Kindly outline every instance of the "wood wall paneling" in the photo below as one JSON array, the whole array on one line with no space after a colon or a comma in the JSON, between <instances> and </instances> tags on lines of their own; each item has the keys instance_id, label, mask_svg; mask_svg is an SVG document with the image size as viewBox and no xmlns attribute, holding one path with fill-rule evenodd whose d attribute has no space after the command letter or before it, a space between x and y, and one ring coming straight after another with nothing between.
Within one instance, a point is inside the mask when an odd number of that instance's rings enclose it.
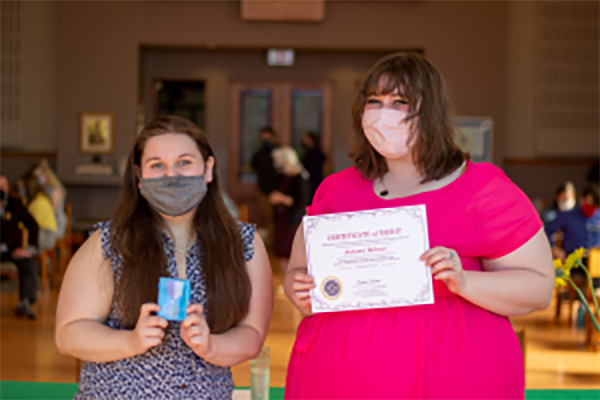
<instances>
[{"instance_id":1,"label":"wood wall paneling","mask_svg":"<svg viewBox=\"0 0 600 400\"><path fill-rule=\"evenodd\" d=\"M245 21L275 21L298 22L319 22L324 20L325 14L325 0L305 0L301 1L279 0L270 0L266 1L260 0L241 0L241 18Z\"/></svg>"}]
</instances>

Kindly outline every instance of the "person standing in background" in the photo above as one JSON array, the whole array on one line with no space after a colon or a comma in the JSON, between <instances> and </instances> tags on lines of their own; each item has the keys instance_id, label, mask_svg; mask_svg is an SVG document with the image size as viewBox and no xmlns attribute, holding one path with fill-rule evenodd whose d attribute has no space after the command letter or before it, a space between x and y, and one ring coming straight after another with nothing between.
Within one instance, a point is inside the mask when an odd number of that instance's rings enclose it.
<instances>
[{"instance_id":1,"label":"person standing in background","mask_svg":"<svg viewBox=\"0 0 600 400\"><path fill-rule=\"evenodd\" d=\"M309 203L310 199L309 195L310 189L307 172L299 161L296 151L292 147L283 146L275 149L272 153L275 168L281 175L278 185L270 194L269 200L273 207L274 225L273 253L278 260L282 274L285 276L295 233L302 220L306 207Z\"/></svg>"},{"instance_id":2,"label":"person standing in background","mask_svg":"<svg viewBox=\"0 0 600 400\"><path fill-rule=\"evenodd\" d=\"M268 248L272 245L273 237L273 219L272 208L269 200L269 196L276 187L279 179L279 175L275 168L273 163L272 152L277 146L276 134L271 127L264 127L260 133L261 146L253 156L251 163L257 177L258 192L257 201L261 216L260 221L266 231L266 235L263 239Z\"/></svg>"},{"instance_id":3,"label":"person standing in background","mask_svg":"<svg viewBox=\"0 0 600 400\"><path fill-rule=\"evenodd\" d=\"M311 201L318 187L323 180L323 167L326 160L326 157L321 148L321 141L319 136L315 132L310 132L302 138L302 145L304 152L301 161L303 165L309 174L310 186L310 199Z\"/></svg>"}]
</instances>

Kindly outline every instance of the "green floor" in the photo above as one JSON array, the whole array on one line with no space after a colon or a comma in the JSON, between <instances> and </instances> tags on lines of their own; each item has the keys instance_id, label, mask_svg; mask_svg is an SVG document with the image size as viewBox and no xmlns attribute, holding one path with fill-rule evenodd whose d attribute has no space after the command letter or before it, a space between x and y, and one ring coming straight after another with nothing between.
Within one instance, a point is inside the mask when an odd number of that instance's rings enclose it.
<instances>
[{"instance_id":1,"label":"green floor","mask_svg":"<svg viewBox=\"0 0 600 400\"><path fill-rule=\"evenodd\" d=\"M73 397L77 389L77 384L71 383L25 382L27 381L0 381L0 399L32 399L42 400L69 399ZM600 389L596 390L526 390L525 395L526 399L558 399L573 400L577 399L596 400L600 399ZM284 392L284 388L275 387L270 390L271 400L283 399Z\"/></svg>"}]
</instances>

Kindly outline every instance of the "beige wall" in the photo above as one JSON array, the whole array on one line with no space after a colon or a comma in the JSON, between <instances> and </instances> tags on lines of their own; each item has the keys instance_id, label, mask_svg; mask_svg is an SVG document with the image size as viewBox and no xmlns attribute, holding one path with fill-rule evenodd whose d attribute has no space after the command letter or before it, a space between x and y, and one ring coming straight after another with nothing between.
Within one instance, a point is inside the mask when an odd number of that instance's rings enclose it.
<instances>
[{"instance_id":1,"label":"beige wall","mask_svg":"<svg viewBox=\"0 0 600 400\"><path fill-rule=\"evenodd\" d=\"M427 56L444 73L459 115L490 116L495 120L495 156L498 161L502 157L505 128L507 23L507 2L353 2L327 1L325 23L276 23L242 22L239 17L239 3L230 1L216 2L58 2L58 140L58 170L62 177L72 176L75 165L91 161L90 157L78 153L78 116L81 111L110 111L115 113L116 144L114 155L103 158L106 163L113 163L126 154L135 133L136 109L138 98L140 45L213 46L259 47L282 46L313 48L423 48ZM334 168L344 166L345 160L335 157ZM225 153L222 141L216 152Z\"/></svg>"},{"instance_id":2,"label":"beige wall","mask_svg":"<svg viewBox=\"0 0 600 400\"><path fill-rule=\"evenodd\" d=\"M55 1L34 2L22 1L23 44L23 120L24 150L29 151L52 151L56 149L56 13L57 5Z\"/></svg>"},{"instance_id":3,"label":"beige wall","mask_svg":"<svg viewBox=\"0 0 600 400\"><path fill-rule=\"evenodd\" d=\"M504 139L504 156L508 158L535 158L535 62L536 4L532 1L510 1L508 5L507 54L506 118L506 131Z\"/></svg>"}]
</instances>

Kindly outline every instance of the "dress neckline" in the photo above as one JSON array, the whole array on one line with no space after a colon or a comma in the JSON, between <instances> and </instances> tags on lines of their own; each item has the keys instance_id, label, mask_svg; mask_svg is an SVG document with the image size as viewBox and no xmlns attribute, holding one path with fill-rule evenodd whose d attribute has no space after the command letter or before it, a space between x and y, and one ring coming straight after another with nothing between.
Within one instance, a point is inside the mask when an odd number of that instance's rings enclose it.
<instances>
[{"instance_id":1,"label":"dress neckline","mask_svg":"<svg viewBox=\"0 0 600 400\"><path fill-rule=\"evenodd\" d=\"M473 164L470 160L465 160L464 164L463 164L458 168L463 170L459 176L455 179L445 185L441 187L426 191L413 194L406 196L387 199L378 195L374 189L373 185L374 181L369 180L365 181L369 184L369 191L371 196L384 202L403 201L416 198L422 196L440 192L449 188L461 181L466 174L470 171Z\"/></svg>"}]
</instances>

